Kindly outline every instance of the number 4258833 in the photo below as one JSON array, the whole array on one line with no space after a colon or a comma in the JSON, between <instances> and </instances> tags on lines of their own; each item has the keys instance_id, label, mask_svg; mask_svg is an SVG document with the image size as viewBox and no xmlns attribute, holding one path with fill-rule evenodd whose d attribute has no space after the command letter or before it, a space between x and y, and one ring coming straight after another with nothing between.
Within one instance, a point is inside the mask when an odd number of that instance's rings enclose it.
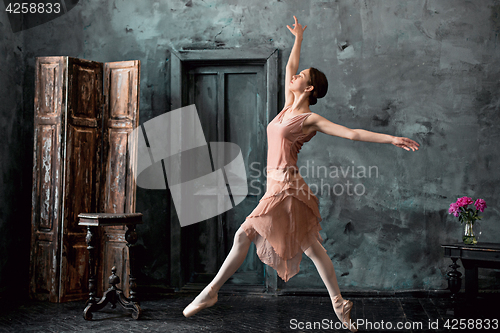
<instances>
[{"instance_id":1,"label":"number 4258833","mask_svg":"<svg viewBox=\"0 0 500 333\"><path fill-rule=\"evenodd\" d=\"M34 14L39 14L48 13L46 14L56 13L56 14L61 12L61 3L9 3L6 8L6 12L13 14L25 14L29 13Z\"/></svg>"},{"instance_id":2,"label":"number 4258833","mask_svg":"<svg viewBox=\"0 0 500 333\"><path fill-rule=\"evenodd\" d=\"M486 330L490 329L495 330L499 328L499 319L459 319L453 318L455 319L447 319L445 322L444 327L452 330L457 329L461 330L466 329L486 329Z\"/></svg>"}]
</instances>

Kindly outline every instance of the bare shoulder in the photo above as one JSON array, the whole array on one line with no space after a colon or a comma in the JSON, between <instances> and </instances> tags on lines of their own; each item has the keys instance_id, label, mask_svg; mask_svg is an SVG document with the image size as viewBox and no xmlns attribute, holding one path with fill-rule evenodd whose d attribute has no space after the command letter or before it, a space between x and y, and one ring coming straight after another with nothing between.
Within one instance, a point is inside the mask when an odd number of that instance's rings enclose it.
<instances>
[{"instance_id":1,"label":"bare shoulder","mask_svg":"<svg viewBox=\"0 0 500 333\"><path fill-rule=\"evenodd\" d=\"M303 121L302 128L303 133L308 134L318 130L317 124L322 121L326 120L327 119L323 117L316 113L311 112L311 114Z\"/></svg>"},{"instance_id":2,"label":"bare shoulder","mask_svg":"<svg viewBox=\"0 0 500 333\"><path fill-rule=\"evenodd\" d=\"M306 127L316 125L319 123L317 122L326 121L327 121L327 119L316 113L311 112L311 115L306 118L303 123L303 127Z\"/></svg>"}]
</instances>

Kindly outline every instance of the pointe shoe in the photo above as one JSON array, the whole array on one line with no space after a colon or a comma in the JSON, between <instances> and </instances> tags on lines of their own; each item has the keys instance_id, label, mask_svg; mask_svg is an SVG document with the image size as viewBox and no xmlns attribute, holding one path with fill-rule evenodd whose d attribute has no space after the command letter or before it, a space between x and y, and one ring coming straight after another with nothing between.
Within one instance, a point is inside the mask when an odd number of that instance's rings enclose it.
<instances>
[{"instance_id":1,"label":"pointe shoe","mask_svg":"<svg viewBox=\"0 0 500 333\"><path fill-rule=\"evenodd\" d=\"M342 299L341 297L337 296L333 298L334 306L334 310L337 315L341 321L344 327L348 329L353 332L357 332L358 330L355 323L351 320L350 315L351 310L353 306L353 305L352 301ZM337 307L343 309L339 317L339 315L336 310Z\"/></svg>"},{"instance_id":2,"label":"pointe shoe","mask_svg":"<svg viewBox=\"0 0 500 333\"><path fill-rule=\"evenodd\" d=\"M205 302L201 302L201 303L197 305L193 305L194 301L189 304L183 311L184 316L187 317L193 316L193 315L206 308L212 306L216 303L218 299L218 295L216 291L214 290L212 286L210 286L210 289L208 293L210 297L210 299L209 300Z\"/></svg>"}]
</instances>

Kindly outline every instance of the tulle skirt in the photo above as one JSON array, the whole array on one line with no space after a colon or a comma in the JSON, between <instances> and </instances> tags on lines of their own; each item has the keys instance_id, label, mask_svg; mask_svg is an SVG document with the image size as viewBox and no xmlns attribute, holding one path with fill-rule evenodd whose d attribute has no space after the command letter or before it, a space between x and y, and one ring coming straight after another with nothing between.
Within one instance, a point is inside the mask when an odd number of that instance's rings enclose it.
<instances>
[{"instance_id":1,"label":"tulle skirt","mask_svg":"<svg viewBox=\"0 0 500 333\"><path fill-rule=\"evenodd\" d=\"M324 242L319 233L321 229L320 223L321 219L318 205L319 201L302 178L296 169L288 168L286 169L276 169L268 170L267 177L267 189L265 195L260 199L259 203L241 226L247 235L255 244L258 256L262 262L274 268L278 274L285 282L298 273L303 252L309 248L315 241Z\"/></svg>"}]
</instances>

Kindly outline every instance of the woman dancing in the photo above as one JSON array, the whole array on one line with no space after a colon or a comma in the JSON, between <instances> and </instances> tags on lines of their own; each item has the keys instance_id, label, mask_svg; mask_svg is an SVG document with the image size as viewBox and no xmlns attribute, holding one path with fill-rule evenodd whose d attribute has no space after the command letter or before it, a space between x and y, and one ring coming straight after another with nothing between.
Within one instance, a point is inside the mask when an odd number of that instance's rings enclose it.
<instances>
[{"instance_id":1,"label":"woman dancing","mask_svg":"<svg viewBox=\"0 0 500 333\"><path fill-rule=\"evenodd\" d=\"M323 241L319 233L321 217L319 211L317 198L311 191L300 175L296 164L299 151L304 143L310 140L318 131L330 135L358 141L389 143L409 151L418 150L419 144L411 139L372 132L360 129L351 129L331 122L320 115L310 112L309 106L316 104L317 99L325 96L328 88L328 83L324 74L315 68L308 68L297 74L303 33L307 26L302 27L294 16L293 28L286 26L296 38L286 67L285 88L285 107L268 125L267 185L266 192L257 206L236 232L232 248L216 276L198 296L184 309L183 314L189 317L217 302L217 294L220 288L241 265L245 259L251 242L255 244L259 258L266 264L274 268L285 282L298 273L303 251L313 261L331 297L334 312L345 327L353 331L358 330L349 315L354 303L341 297L333 264L321 243Z\"/></svg>"}]
</instances>

